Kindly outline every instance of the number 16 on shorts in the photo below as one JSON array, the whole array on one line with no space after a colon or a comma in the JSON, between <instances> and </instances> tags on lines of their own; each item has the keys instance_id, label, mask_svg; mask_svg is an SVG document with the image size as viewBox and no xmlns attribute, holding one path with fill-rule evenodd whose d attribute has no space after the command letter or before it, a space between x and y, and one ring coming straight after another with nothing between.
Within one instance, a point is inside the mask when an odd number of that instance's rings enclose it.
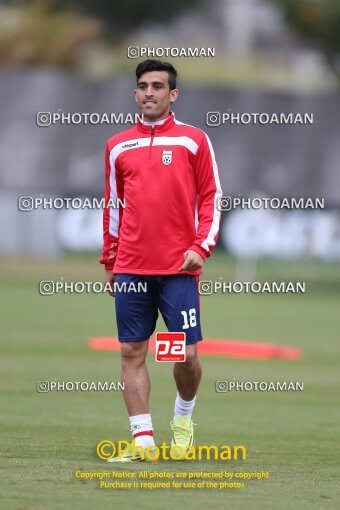
<instances>
[{"instance_id":1,"label":"number 16 on shorts","mask_svg":"<svg viewBox=\"0 0 340 510\"><path fill-rule=\"evenodd\" d=\"M186 359L186 336L184 332L157 332L156 335L156 362L184 362Z\"/></svg>"}]
</instances>

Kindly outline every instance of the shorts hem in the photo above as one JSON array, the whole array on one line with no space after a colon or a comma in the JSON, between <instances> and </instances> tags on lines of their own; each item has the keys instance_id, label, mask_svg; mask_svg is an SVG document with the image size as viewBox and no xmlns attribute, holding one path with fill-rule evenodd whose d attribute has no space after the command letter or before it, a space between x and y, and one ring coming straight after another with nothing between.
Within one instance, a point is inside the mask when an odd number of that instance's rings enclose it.
<instances>
[{"instance_id":1,"label":"shorts hem","mask_svg":"<svg viewBox=\"0 0 340 510\"><path fill-rule=\"evenodd\" d=\"M192 345L197 343L204 340L202 339L204 338L198 338L200 339L196 339L191 341L186 342L186 345Z\"/></svg>"},{"instance_id":2,"label":"shorts hem","mask_svg":"<svg viewBox=\"0 0 340 510\"><path fill-rule=\"evenodd\" d=\"M149 340L150 338L150 336L146 336L148 337L142 337L132 338L126 339L118 338L119 342L123 343L124 342L135 342ZM186 341L186 345L192 345L197 343L204 340L202 339L204 338L198 338L200 339L191 340L187 342Z\"/></svg>"},{"instance_id":3,"label":"shorts hem","mask_svg":"<svg viewBox=\"0 0 340 510\"><path fill-rule=\"evenodd\" d=\"M119 342L136 342L148 340L150 339L150 334L149 336L143 337L139 337L133 338L129 337L128 339L118 337Z\"/></svg>"}]
</instances>

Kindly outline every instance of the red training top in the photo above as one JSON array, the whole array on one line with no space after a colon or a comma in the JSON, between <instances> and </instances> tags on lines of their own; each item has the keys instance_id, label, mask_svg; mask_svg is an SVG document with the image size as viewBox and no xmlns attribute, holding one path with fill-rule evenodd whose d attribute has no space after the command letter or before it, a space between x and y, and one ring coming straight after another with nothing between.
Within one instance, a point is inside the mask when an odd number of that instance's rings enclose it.
<instances>
[{"instance_id":1,"label":"red training top","mask_svg":"<svg viewBox=\"0 0 340 510\"><path fill-rule=\"evenodd\" d=\"M162 125L149 126L139 122L133 127L113 136L108 140L106 151L105 203L111 205L119 200L125 203L125 207L105 207L103 214L103 251L100 262L115 273L155 275L186 274L199 275L203 270L177 272L183 263L183 253L190 248L200 254L204 259L211 255L217 239L220 220L220 212L218 208L218 199L222 193L214 152L208 136L200 129L177 121L172 112Z\"/></svg>"}]
</instances>

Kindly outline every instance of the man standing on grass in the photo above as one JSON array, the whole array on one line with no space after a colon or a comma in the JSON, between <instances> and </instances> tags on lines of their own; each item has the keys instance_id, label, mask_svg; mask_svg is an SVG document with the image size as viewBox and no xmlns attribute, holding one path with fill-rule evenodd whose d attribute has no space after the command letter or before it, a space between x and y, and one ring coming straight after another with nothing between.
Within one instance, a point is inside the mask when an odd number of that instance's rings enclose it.
<instances>
[{"instance_id":1,"label":"man standing on grass","mask_svg":"<svg viewBox=\"0 0 340 510\"><path fill-rule=\"evenodd\" d=\"M105 266L107 278L114 296L114 281L119 289L143 282L147 284L147 291L138 293L117 291L115 298L118 335L121 346L122 380L125 386L124 398L130 420L131 432L137 446L150 449L150 457L154 445L153 428L149 408L150 379L145 361L150 337L154 331L159 309L169 331L186 333L186 361L174 363L173 373L177 389L172 424L173 435L171 446L179 445L184 453L193 442L193 428L192 415L202 372L196 343L202 340L199 305L198 280L205 258L210 256L216 243L220 219L217 201L222 194L214 152L210 140L202 130L178 121L170 109L179 94L176 84L177 72L171 64L154 60L145 60L136 67L137 87L133 94L144 120L109 139L106 150L105 200L125 200L125 208L119 210L112 208L104 208L103 227L104 240L101 261ZM125 462L143 460L141 455L132 456L132 448L127 452L110 460Z\"/></svg>"}]
</instances>

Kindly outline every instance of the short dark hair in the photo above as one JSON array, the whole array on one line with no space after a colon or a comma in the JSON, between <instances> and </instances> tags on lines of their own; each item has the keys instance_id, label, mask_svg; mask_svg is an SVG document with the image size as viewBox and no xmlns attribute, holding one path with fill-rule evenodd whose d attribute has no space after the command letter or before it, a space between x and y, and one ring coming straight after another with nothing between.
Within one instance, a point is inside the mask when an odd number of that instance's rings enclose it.
<instances>
[{"instance_id":1,"label":"short dark hair","mask_svg":"<svg viewBox=\"0 0 340 510\"><path fill-rule=\"evenodd\" d=\"M137 65L136 71L137 85L139 79L144 73L154 71L164 71L168 72L168 79L170 90L176 89L176 81L178 73L171 63L165 62L158 60L154 60L150 59L142 62Z\"/></svg>"}]
</instances>

